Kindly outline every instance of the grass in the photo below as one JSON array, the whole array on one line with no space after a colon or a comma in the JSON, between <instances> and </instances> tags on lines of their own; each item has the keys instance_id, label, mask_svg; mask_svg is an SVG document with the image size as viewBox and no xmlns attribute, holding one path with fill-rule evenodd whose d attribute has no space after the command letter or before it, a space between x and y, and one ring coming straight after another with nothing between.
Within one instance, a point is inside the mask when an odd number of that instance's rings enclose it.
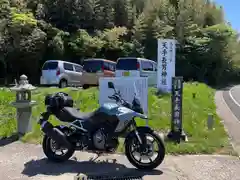
<instances>
[{"instance_id":1,"label":"grass","mask_svg":"<svg viewBox=\"0 0 240 180\"><path fill-rule=\"evenodd\" d=\"M216 107L214 101L214 96L215 90L203 84L184 83L183 112L183 127L188 137L189 141L178 144L171 142L166 142L167 153L174 154L234 154L232 147L229 142L228 137L220 120L216 113ZM42 135L39 125L36 124L41 112L45 111L44 102L44 95L58 91L63 91L69 93L75 101L75 106L80 108L83 111L92 111L98 107L98 90L95 88L91 88L87 90L81 90L75 91L69 88L64 89L50 88L39 88L33 95L33 99L37 101L38 105L34 107L32 117L33 127L33 131L23 137L22 141L33 143L41 143ZM166 94L156 95L156 89L150 87L149 92L149 125L156 130L164 132L165 134L170 130L171 108L171 104L170 95ZM16 98L13 93L8 91L8 89L4 89L0 91L0 136L9 136L16 130L15 113L15 109L8 104ZM214 117L214 130L207 130L207 119L209 113L212 113ZM55 124L61 123L53 117L49 120ZM145 121L137 120L138 125L145 125ZM123 146L121 145L118 150L123 152ZM196 93L196 98L192 98L192 93Z\"/></svg>"}]
</instances>

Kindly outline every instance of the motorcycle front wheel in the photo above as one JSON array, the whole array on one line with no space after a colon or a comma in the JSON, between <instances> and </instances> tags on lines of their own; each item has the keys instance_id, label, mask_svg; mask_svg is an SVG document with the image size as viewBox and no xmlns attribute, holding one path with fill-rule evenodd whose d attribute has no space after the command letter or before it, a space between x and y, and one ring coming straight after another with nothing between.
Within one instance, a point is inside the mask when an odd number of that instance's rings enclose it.
<instances>
[{"instance_id":1,"label":"motorcycle front wheel","mask_svg":"<svg viewBox=\"0 0 240 180\"><path fill-rule=\"evenodd\" d=\"M146 137L146 140L145 145L140 145L140 143L137 138L137 136L133 136L130 138L126 139L125 148L125 152L126 156L131 164L137 168L140 169L150 170L154 169L160 165L164 159L165 155L165 147L162 140L158 134L152 131L153 132L139 132L140 137ZM153 150L156 146L157 150ZM153 144L156 143L156 145ZM144 146L144 148L141 147Z\"/></svg>"},{"instance_id":2,"label":"motorcycle front wheel","mask_svg":"<svg viewBox=\"0 0 240 180\"><path fill-rule=\"evenodd\" d=\"M49 137L46 134L43 139L42 148L44 153L50 161L55 162L62 162L66 161L73 155L75 151L74 147L70 148L70 149L59 147L57 143Z\"/></svg>"}]
</instances>

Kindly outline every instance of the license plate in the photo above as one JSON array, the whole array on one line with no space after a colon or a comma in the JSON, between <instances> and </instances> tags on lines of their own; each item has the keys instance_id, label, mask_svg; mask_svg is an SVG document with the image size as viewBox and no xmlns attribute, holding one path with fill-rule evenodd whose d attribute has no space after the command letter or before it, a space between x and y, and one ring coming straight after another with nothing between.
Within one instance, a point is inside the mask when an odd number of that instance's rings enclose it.
<instances>
[{"instance_id":1,"label":"license plate","mask_svg":"<svg viewBox=\"0 0 240 180\"><path fill-rule=\"evenodd\" d=\"M129 76L131 74L128 72L123 72L123 76Z\"/></svg>"}]
</instances>

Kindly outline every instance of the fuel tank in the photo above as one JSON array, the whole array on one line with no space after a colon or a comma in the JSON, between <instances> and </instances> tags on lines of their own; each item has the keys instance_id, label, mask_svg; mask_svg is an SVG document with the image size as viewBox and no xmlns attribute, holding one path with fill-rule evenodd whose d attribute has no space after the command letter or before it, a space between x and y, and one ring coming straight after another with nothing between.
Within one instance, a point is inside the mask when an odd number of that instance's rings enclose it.
<instances>
[{"instance_id":1,"label":"fuel tank","mask_svg":"<svg viewBox=\"0 0 240 180\"><path fill-rule=\"evenodd\" d=\"M91 129L95 127L97 128L102 127L108 126L109 127L115 129L117 126L119 122L119 120L117 116L117 112L118 112L119 105L115 103L105 103L95 111L94 115L90 118L88 122L92 124L93 127Z\"/></svg>"}]
</instances>

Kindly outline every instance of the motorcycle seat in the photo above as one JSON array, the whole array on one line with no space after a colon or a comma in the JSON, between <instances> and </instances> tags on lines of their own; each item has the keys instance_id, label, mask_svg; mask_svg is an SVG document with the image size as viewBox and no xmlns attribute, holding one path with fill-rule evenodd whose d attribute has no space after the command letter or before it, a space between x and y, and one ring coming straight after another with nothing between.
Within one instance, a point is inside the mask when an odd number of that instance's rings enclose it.
<instances>
[{"instance_id":1,"label":"motorcycle seat","mask_svg":"<svg viewBox=\"0 0 240 180\"><path fill-rule=\"evenodd\" d=\"M86 113L82 112L75 108L71 107L64 107L63 110L67 113L74 119L76 120L77 119L83 120L87 120L91 118L93 116L94 112L88 112Z\"/></svg>"}]
</instances>

